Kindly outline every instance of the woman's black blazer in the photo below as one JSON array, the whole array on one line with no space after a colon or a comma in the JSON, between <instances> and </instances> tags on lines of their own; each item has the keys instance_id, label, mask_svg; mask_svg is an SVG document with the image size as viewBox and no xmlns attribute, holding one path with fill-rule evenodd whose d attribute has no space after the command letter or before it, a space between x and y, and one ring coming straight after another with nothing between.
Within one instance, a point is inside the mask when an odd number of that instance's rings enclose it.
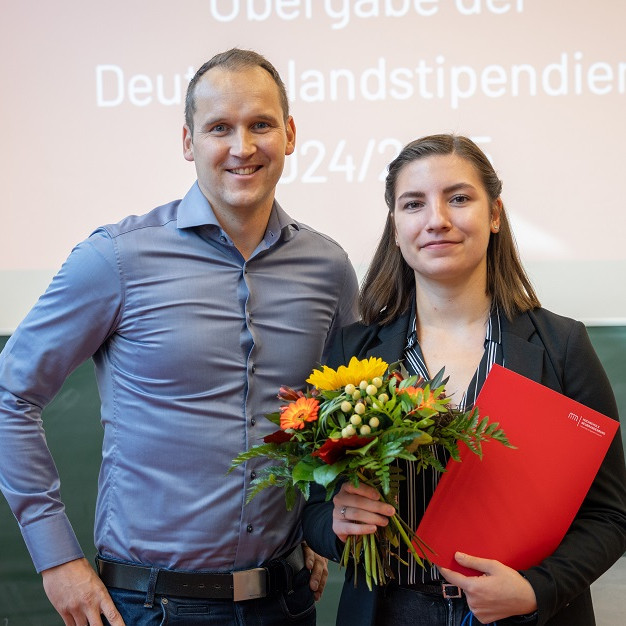
<instances>
[{"instance_id":1,"label":"woman's black blazer","mask_svg":"<svg viewBox=\"0 0 626 626\"><path fill-rule=\"evenodd\" d=\"M595 622L589 585L609 568L626 551L626 473L621 435L619 429L605 459L572 525L557 550L540 564L523 572L535 591L538 605L538 624L550 626L593 626ZM542 308L519 315L510 321L502 317L502 339L505 367L540 383L612 418L618 419L617 407L610 384L582 323L554 314ZM401 359L405 348L409 318L408 314L385 326L356 324L343 328L335 341L328 364L332 367L347 363L353 355L363 359L373 355L391 363ZM332 530L332 502L324 503L324 492L315 491L306 505L303 520L305 539L314 550L336 561L340 558L340 545ZM336 623L341 626L374 626L377 592L369 592L361 574L356 589L353 583L354 571L348 567ZM532 493L523 505L532 507ZM574 452L570 462L577 463Z\"/></svg>"}]
</instances>

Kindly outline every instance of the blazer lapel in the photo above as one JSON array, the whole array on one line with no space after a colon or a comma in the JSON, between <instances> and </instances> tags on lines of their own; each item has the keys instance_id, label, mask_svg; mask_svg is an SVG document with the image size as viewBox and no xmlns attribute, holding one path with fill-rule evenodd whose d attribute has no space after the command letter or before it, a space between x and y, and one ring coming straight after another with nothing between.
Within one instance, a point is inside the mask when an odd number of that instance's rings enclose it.
<instances>
[{"instance_id":1,"label":"blazer lapel","mask_svg":"<svg viewBox=\"0 0 626 626\"><path fill-rule=\"evenodd\" d=\"M504 367L533 380L539 381L543 380L544 358L545 349L541 346L530 342L530 338L536 331L535 327L530 318L527 314L521 314L510 323L503 315L502 320L502 336L504 359Z\"/></svg>"},{"instance_id":2,"label":"blazer lapel","mask_svg":"<svg viewBox=\"0 0 626 626\"><path fill-rule=\"evenodd\" d=\"M407 339L408 326L410 317L410 313L406 313L390 324L380 327L375 341L369 346L364 355L364 359L372 356L379 357L390 364L402 359Z\"/></svg>"}]
</instances>

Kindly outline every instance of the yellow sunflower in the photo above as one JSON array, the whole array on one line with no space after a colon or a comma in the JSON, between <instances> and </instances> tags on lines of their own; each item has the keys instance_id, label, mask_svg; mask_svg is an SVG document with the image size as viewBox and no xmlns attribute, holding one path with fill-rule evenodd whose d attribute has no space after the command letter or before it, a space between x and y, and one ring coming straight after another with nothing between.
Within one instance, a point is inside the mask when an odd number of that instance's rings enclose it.
<instances>
[{"instance_id":1,"label":"yellow sunflower","mask_svg":"<svg viewBox=\"0 0 626 626\"><path fill-rule=\"evenodd\" d=\"M315 369L306 382L314 386L321 391L336 390L343 388L348 384L352 384L358 387L361 381L366 380L369 384L375 377L382 377L387 370L388 364L379 358L371 357L369 359L359 360L355 357L352 357L347 367L343 365L336 370L324 365L322 370Z\"/></svg>"},{"instance_id":2,"label":"yellow sunflower","mask_svg":"<svg viewBox=\"0 0 626 626\"><path fill-rule=\"evenodd\" d=\"M297 401L291 403L281 408L280 422L280 426L282 430L291 429L300 429L304 428L305 422L310 422L318 419L319 402L313 398L300 397Z\"/></svg>"}]
</instances>

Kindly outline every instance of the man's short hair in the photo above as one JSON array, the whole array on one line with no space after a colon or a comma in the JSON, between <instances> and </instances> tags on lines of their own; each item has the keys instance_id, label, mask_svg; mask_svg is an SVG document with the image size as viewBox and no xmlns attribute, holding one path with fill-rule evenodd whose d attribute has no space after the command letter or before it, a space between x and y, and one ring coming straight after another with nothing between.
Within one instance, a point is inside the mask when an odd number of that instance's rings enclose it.
<instances>
[{"instance_id":1,"label":"man's short hair","mask_svg":"<svg viewBox=\"0 0 626 626\"><path fill-rule=\"evenodd\" d=\"M281 105L285 122L289 116L289 104L285 86L276 68L263 56L255 51L233 48L217 54L200 67L188 85L185 103L185 122L193 136L193 117L196 111L195 102L195 89L198 82L207 71L216 67L220 67L230 71L239 71L259 66L268 72L278 87Z\"/></svg>"}]
</instances>

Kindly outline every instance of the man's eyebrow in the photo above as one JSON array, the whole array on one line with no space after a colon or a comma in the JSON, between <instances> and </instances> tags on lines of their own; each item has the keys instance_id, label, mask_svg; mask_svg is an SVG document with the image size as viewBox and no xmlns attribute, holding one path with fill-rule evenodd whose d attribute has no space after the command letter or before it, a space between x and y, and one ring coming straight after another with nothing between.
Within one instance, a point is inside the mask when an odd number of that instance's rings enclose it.
<instances>
[{"instance_id":1,"label":"man's eyebrow","mask_svg":"<svg viewBox=\"0 0 626 626\"><path fill-rule=\"evenodd\" d=\"M202 128L207 128L213 126L217 124L226 124L224 117L211 117L203 119L199 125Z\"/></svg>"},{"instance_id":2,"label":"man's eyebrow","mask_svg":"<svg viewBox=\"0 0 626 626\"><path fill-rule=\"evenodd\" d=\"M253 119L265 121L270 121L277 122L279 118L271 114L262 114L264 113L256 115L251 116Z\"/></svg>"}]
</instances>

